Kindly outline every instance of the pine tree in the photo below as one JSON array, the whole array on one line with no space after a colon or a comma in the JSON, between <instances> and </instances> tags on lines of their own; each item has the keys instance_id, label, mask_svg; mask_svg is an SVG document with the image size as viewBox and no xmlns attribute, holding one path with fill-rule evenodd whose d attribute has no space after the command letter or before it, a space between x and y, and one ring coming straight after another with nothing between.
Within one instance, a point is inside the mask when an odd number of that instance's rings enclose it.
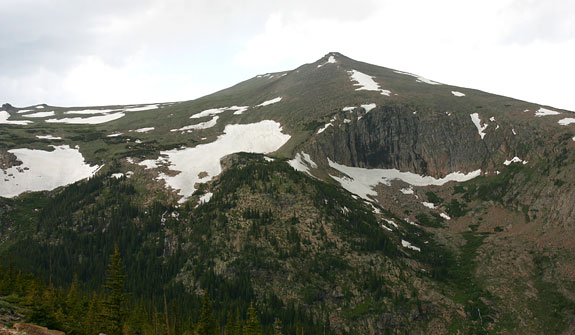
<instances>
[{"instance_id":1,"label":"pine tree","mask_svg":"<svg viewBox=\"0 0 575 335\"><path fill-rule=\"evenodd\" d=\"M262 328L253 302L251 302L250 306L247 313L247 319L243 329L243 335L263 335L263 330Z\"/></svg>"},{"instance_id":2,"label":"pine tree","mask_svg":"<svg viewBox=\"0 0 575 335\"><path fill-rule=\"evenodd\" d=\"M202 302L202 309L198 326L196 331L197 335L218 335L218 326L213 314L211 303L208 295L207 290L204 294Z\"/></svg>"},{"instance_id":3,"label":"pine tree","mask_svg":"<svg viewBox=\"0 0 575 335\"><path fill-rule=\"evenodd\" d=\"M103 286L106 292L106 298L103 303L102 319L107 335L122 335L123 325L126 313L127 295L124 291L124 285L126 277L124 274L124 268L122 264L121 257L117 245L114 247L114 252L110 257L110 263L108 264L108 268L106 282Z\"/></svg>"}]
</instances>

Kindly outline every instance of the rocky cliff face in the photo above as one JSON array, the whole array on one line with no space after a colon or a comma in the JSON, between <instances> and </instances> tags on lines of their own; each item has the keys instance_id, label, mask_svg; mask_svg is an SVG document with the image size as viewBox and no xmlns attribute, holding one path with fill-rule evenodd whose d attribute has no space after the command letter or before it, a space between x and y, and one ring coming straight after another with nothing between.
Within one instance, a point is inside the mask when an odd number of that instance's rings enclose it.
<instances>
[{"instance_id":1,"label":"rocky cliff face","mask_svg":"<svg viewBox=\"0 0 575 335\"><path fill-rule=\"evenodd\" d=\"M371 111L359 119L353 115L354 120L348 123L344 121L320 134L309 144L310 151L345 165L368 168L394 168L403 171L410 171L418 174L441 177L454 171L471 171L485 166L489 156L489 150L477 134L469 120L460 115L435 112L428 112L424 115L412 107L397 105L393 106L384 106ZM342 112L338 117L344 120L351 117Z\"/></svg>"}]
</instances>

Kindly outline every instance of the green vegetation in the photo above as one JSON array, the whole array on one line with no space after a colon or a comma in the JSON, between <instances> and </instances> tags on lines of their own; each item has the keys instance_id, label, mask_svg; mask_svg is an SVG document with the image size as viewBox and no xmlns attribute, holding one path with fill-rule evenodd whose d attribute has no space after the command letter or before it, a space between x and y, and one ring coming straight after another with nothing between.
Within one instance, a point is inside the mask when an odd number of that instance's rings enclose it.
<instances>
[{"instance_id":1,"label":"green vegetation","mask_svg":"<svg viewBox=\"0 0 575 335\"><path fill-rule=\"evenodd\" d=\"M541 320L540 326L546 333L559 334L564 333L571 323L569 320L575 313L575 302L567 298L561 293L557 284L544 280L545 273L551 268L553 263L550 257L542 255L536 255L534 258L535 271L534 278L534 284L537 291L537 298L533 299L533 303L529 306L534 315Z\"/></svg>"}]
</instances>

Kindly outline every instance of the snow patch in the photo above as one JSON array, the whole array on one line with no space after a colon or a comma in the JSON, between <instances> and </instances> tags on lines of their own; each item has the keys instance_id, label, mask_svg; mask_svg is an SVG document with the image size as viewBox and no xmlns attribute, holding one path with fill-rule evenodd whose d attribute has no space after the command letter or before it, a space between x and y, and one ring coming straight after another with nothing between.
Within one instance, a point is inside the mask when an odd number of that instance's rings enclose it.
<instances>
[{"instance_id":1,"label":"snow patch","mask_svg":"<svg viewBox=\"0 0 575 335\"><path fill-rule=\"evenodd\" d=\"M317 134L319 134L326 130L328 127L333 126L333 123L336 119L335 115L330 121L329 123L325 124L322 128L318 129Z\"/></svg>"},{"instance_id":2,"label":"snow patch","mask_svg":"<svg viewBox=\"0 0 575 335\"><path fill-rule=\"evenodd\" d=\"M123 133L119 132L115 133L113 133L106 136L108 137L115 137L123 135Z\"/></svg>"},{"instance_id":3,"label":"snow patch","mask_svg":"<svg viewBox=\"0 0 575 335\"><path fill-rule=\"evenodd\" d=\"M234 110L234 115L241 115L241 114L249 109L249 106L232 106L227 109L232 110Z\"/></svg>"},{"instance_id":4,"label":"snow patch","mask_svg":"<svg viewBox=\"0 0 575 335\"><path fill-rule=\"evenodd\" d=\"M360 106L363 108L364 108L366 113L368 113L375 108L376 108L376 104L374 103L370 103L372 104L364 104Z\"/></svg>"},{"instance_id":5,"label":"snow patch","mask_svg":"<svg viewBox=\"0 0 575 335\"><path fill-rule=\"evenodd\" d=\"M25 113L33 111L34 110L28 109L23 109L25 110L20 110L17 112L18 114Z\"/></svg>"},{"instance_id":6,"label":"snow patch","mask_svg":"<svg viewBox=\"0 0 575 335\"><path fill-rule=\"evenodd\" d=\"M451 220L451 217L444 213L440 213L440 216L446 220Z\"/></svg>"},{"instance_id":7,"label":"snow patch","mask_svg":"<svg viewBox=\"0 0 575 335\"><path fill-rule=\"evenodd\" d=\"M156 104L151 104L153 105L140 106L138 107L124 108L124 111L128 112L143 111L157 109L160 107Z\"/></svg>"},{"instance_id":8,"label":"snow patch","mask_svg":"<svg viewBox=\"0 0 575 335\"><path fill-rule=\"evenodd\" d=\"M58 187L70 184L92 176L100 169L98 165L91 166L85 163L84 158L78 148L71 148L67 145L53 146L54 151L37 150L24 148L8 150L8 152L15 154L18 160L22 161L22 165L9 168L3 171L3 175L0 178L0 196L10 198L28 191L45 191L52 190Z\"/></svg>"},{"instance_id":9,"label":"snow patch","mask_svg":"<svg viewBox=\"0 0 575 335\"><path fill-rule=\"evenodd\" d=\"M328 64L332 64L336 63L336 60L334 56L332 56L334 55L330 56L326 62L317 66L319 68L323 66Z\"/></svg>"},{"instance_id":10,"label":"snow patch","mask_svg":"<svg viewBox=\"0 0 575 335\"><path fill-rule=\"evenodd\" d=\"M457 97L464 97L465 95L466 94L456 91L451 91L452 94Z\"/></svg>"},{"instance_id":11,"label":"snow patch","mask_svg":"<svg viewBox=\"0 0 575 335\"><path fill-rule=\"evenodd\" d=\"M36 137L40 139L56 140L60 140L63 138L61 137L57 137L50 135L36 135Z\"/></svg>"},{"instance_id":12,"label":"snow patch","mask_svg":"<svg viewBox=\"0 0 575 335\"><path fill-rule=\"evenodd\" d=\"M156 128L154 127L144 127L146 128L142 128L134 130L133 131L133 132L142 133L146 133L154 130Z\"/></svg>"},{"instance_id":13,"label":"snow patch","mask_svg":"<svg viewBox=\"0 0 575 335\"><path fill-rule=\"evenodd\" d=\"M49 111L45 112L38 112L25 115L25 117L34 118L41 118L53 116L55 115L55 112L53 111Z\"/></svg>"},{"instance_id":14,"label":"snow patch","mask_svg":"<svg viewBox=\"0 0 575 335\"><path fill-rule=\"evenodd\" d=\"M472 113L474 114L470 114L470 116L473 122L476 127L481 138L482 140L486 135L486 133L484 132L488 126L488 124L483 124L485 125L481 126L481 121L478 113Z\"/></svg>"},{"instance_id":15,"label":"snow patch","mask_svg":"<svg viewBox=\"0 0 575 335\"><path fill-rule=\"evenodd\" d=\"M35 106L35 108L40 109L44 109L45 107L40 105L39 106Z\"/></svg>"},{"instance_id":16,"label":"snow patch","mask_svg":"<svg viewBox=\"0 0 575 335\"><path fill-rule=\"evenodd\" d=\"M347 71L350 75L351 80L357 82L354 86L360 86L355 90L360 90L379 91L383 95L390 96L391 92L392 91L381 89L379 84L374 81L373 77L355 70Z\"/></svg>"},{"instance_id":17,"label":"snow patch","mask_svg":"<svg viewBox=\"0 0 575 335\"><path fill-rule=\"evenodd\" d=\"M490 117L490 119L488 119L492 122L495 122L496 121L495 117Z\"/></svg>"},{"instance_id":18,"label":"snow patch","mask_svg":"<svg viewBox=\"0 0 575 335\"><path fill-rule=\"evenodd\" d=\"M122 173L115 173L110 176L110 177L115 179L119 179L123 177L125 175Z\"/></svg>"},{"instance_id":19,"label":"snow patch","mask_svg":"<svg viewBox=\"0 0 575 335\"><path fill-rule=\"evenodd\" d=\"M158 168L158 164L157 160L148 159L148 160L141 161L138 165L146 167L144 168L146 169L154 169Z\"/></svg>"},{"instance_id":20,"label":"snow patch","mask_svg":"<svg viewBox=\"0 0 575 335\"><path fill-rule=\"evenodd\" d=\"M415 77L417 82L420 82L432 85L442 85L441 83L430 80L412 73L405 72L399 71L393 71L396 73L410 76Z\"/></svg>"},{"instance_id":21,"label":"snow patch","mask_svg":"<svg viewBox=\"0 0 575 335\"><path fill-rule=\"evenodd\" d=\"M309 168L309 167L317 169L316 168L318 167L316 163L312 161L311 157L306 153L302 151L302 152L296 154L294 158L288 162L289 165L296 170L302 172L304 172L311 175Z\"/></svg>"},{"instance_id":22,"label":"snow patch","mask_svg":"<svg viewBox=\"0 0 575 335\"><path fill-rule=\"evenodd\" d=\"M45 120L45 122L50 123L56 123L79 124L100 124L116 120L125 116L125 113L119 112L120 113L106 114L108 115L97 116L85 118L79 118L81 117L73 118L51 119Z\"/></svg>"},{"instance_id":23,"label":"snow patch","mask_svg":"<svg viewBox=\"0 0 575 335\"><path fill-rule=\"evenodd\" d=\"M393 226L393 227L397 229L399 228L397 224L393 221L389 219L385 219L384 217L384 220L389 224Z\"/></svg>"},{"instance_id":24,"label":"snow patch","mask_svg":"<svg viewBox=\"0 0 575 335\"><path fill-rule=\"evenodd\" d=\"M413 245L409 242L402 239L402 241L401 242L403 247L406 248L414 250L420 252L421 250L420 248Z\"/></svg>"},{"instance_id":25,"label":"snow patch","mask_svg":"<svg viewBox=\"0 0 575 335\"><path fill-rule=\"evenodd\" d=\"M199 201L200 204L204 204L208 203L211 199L213 195L213 193L212 192L208 192L200 196Z\"/></svg>"},{"instance_id":26,"label":"snow patch","mask_svg":"<svg viewBox=\"0 0 575 335\"><path fill-rule=\"evenodd\" d=\"M344 107L342 110L342 111L347 112L353 111L356 107L355 107L349 106L351 107Z\"/></svg>"},{"instance_id":27,"label":"snow patch","mask_svg":"<svg viewBox=\"0 0 575 335\"><path fill-rule=\"evenodd\" d=\"M544 108L540 108L539 110L535 112L535 116L538 117L546 116L557 115L562 114L559 112L555 111Z\"/></svg>"},{"instance_id":28,"label":"snow patch","mask_svg":"<svg viewBox=\"0 0 575 335\"><path fill-rule=\"evenodd\" d=\"M412 187L413 186L409 186L409 188L404 188L400 189L400 192L404 194L409 195L414 194L414 191Z\"/></svg>"},{"instance_id":29,"label":"snow patch","mask_svg":"<svg viewBox=\"0 0 575 335\"><path fill-rule=\"evenodd\" d=\"M428 208L432 209L436 209L436 207L433 203L427 202L422 202L422 205Z\"/></svg>"},{"instance_id":30,"label":"snow patch","mask_svg":"<svg viewBox=\"0 0 575 335\"><path fill-rule=\"evenodd\" d=\"M22 125L26 125L34 122L28 120L16 121L8 121L8 119L10 116L10 114L6 111L0 111L0 124Z\"/></svg>"},{"instance_id":31,"label":"snow patch","mask_svg":"<svg viewBox=\"0 0 575 335\"><path fill-rule=\"evenodd\" d=\"M285 144L292 136L282 133L282 126L278 123L269 119L251 124L234 124L225 126L224 133L213 142L199 145L191 148L177 149L159 152L161 156L165 156L165 160L170 163L169 167L171 171L181 172L174 176L170 176L162 173L158 178L164 180L168 186L175 190L179 190L178 194L183 197L179 202L184 202L196 189L196 184L207 182L219 174L222 170L220 163L221 158L230 154L240 152L269 153L277 150Z\"/></svg>"},{"instance_id":32,"label":"snow patch","mask_svg":"<svg viewBox=\"0 0 575 335\"><path fill-rule=\"evenodd\" d=\"M515 130L516 129L512 129L513 136L514 134L516 137L517 134Z\"/></svg>"},{"instance_id":33,"label":"snow patch","mask_svg":"<svg viewBox=\"0 0 575 335\"><path fill-rule=\"evenodd\" d=\"M119 109L87 109L83 110L77 110L67 111L63 113L66 114L76 114L83 115L102 114L106 114L110 112L119 111Z\"/></svg>"},{"instance_id":34,"label":"snow patch","mask_svg":"<svg viewBox=\"0 0 575 335\"><path fill-rule=\"evenodd\" d=\"M329 166L344 174L343 177L330 176L337 181L347 190L365 199L370 200L369 196L376 196L377 194L372 188L380 183L389 186L391 185L391 180L401 180L413 186L428 186L433 185L440 186L450 181L463 182L475 178L481 174L481 169L467 173L453 172L440 179L429 176L423 176L408 172L404 172L394 169L370 169L355 167L350 167L333 162L328 157L328 162Z\"/></svg>"},{"instance_id":35,"label":"snow patch","mask_svg":"<svg viewBox=\"0 0 575 335\"><path fill-rule=\"evenodd\" d=\"M560 120L557 122L561 125L568 125L572 123L575 123L575 118L565 118Z\"/></svg>"},{"instance_id":36,"label":"snow patch","mask_svg":"<svg viewBox=\"0 0 575 335\"><path fill-rule=\"evenodd\" d=\"M256 105L256 107L261 107L269 105L274 104L281 101L282 99L282 97L276 97L276 98L269 100L263 102L263 103Z\"/></svg>"},{"instance_id":37,"label":"snow patch","mask_svg":"<svg viewBox=\"0 0 575 335\"><path fill-rule=\"evenodd\" d=\"M207 129L212 127L216 125L219 118L219 116L215 115L211 120L204 122L198 124L185 126L181 128L175 129L171 129L170 132L183 131L191 132L193 130L203 129Z\"/></svg>"},{"instance_id":38,"label":"snow patch","mask_svg":"<svg viewBox=\"0 0 575 335\"><path fill-rule=\"evenodd\" d=\"M505 162L503 164L507 166L511 164L512 163L522 163L524 165L528 163L528 161L523 160L516 156L510 160L505 160Z\"/></svg>"}]
</instances>

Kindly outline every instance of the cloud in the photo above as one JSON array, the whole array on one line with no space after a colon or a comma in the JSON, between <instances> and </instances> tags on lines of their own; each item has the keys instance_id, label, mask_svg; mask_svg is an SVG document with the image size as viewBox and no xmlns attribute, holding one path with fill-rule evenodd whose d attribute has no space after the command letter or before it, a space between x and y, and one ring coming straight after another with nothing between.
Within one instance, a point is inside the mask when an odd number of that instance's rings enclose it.
<instances>
[{"instance_id":1,"label":"cloud","mask_svg":"<svg viewBox=\"0 0 575 335\"><path fill-rule=\"evenodd\" d=\"M473 3L450 0L433 2L409 0L387 2L362 20L355 22L343 22L332 18L316 19L305 16L286 16L276 12L268 16L264 31L250 38L235 56L235 62L240 66L263 72L288 68L318 59L329 51L338 51L354 59L419 74L431 79L454 85L481 89L490 92L575 110L575 105L571 98L569 78L575 76L575 69L567 59L575 55L574 40L561 29L551 29L549 40L531 34L519 35L524 28L526 15L534 20L551 20L553 15L537 13L540 5L522 0L523 10L517 9L519 1L505 0L501 1L489 0ZM554 10L561 28L574 22L574 11L565 13ZM545 26L538 32L544 36ZM569 33L575 30L564 30Z\"/></svg>"},{"instance_id":2,"label":"cloud","mask_svg":"<svg viewBox=\"0 0 575 335\"><path fill-rule=\"evenodd\" d=\"M574 55L572 47L575 39L575 4L570 0L537 1L531 0L485 0L480 2L404 0L360 0L352 2L337 0L295 0L280 3L260 0L244 0L241 4L222 0L111 0L89 1L65 0L2 0L0 5L0 91L5 99L19 105L46 102L57 104L107 104L156 100L190 99L230 85L259 73L284 70L314 61L330 51L338 51L355 59L415 73L437 80L575 109L573 102L566 102L565 88L570 85L562 80L575 74L568 58Z\"/></svg>"}]
</instances>

